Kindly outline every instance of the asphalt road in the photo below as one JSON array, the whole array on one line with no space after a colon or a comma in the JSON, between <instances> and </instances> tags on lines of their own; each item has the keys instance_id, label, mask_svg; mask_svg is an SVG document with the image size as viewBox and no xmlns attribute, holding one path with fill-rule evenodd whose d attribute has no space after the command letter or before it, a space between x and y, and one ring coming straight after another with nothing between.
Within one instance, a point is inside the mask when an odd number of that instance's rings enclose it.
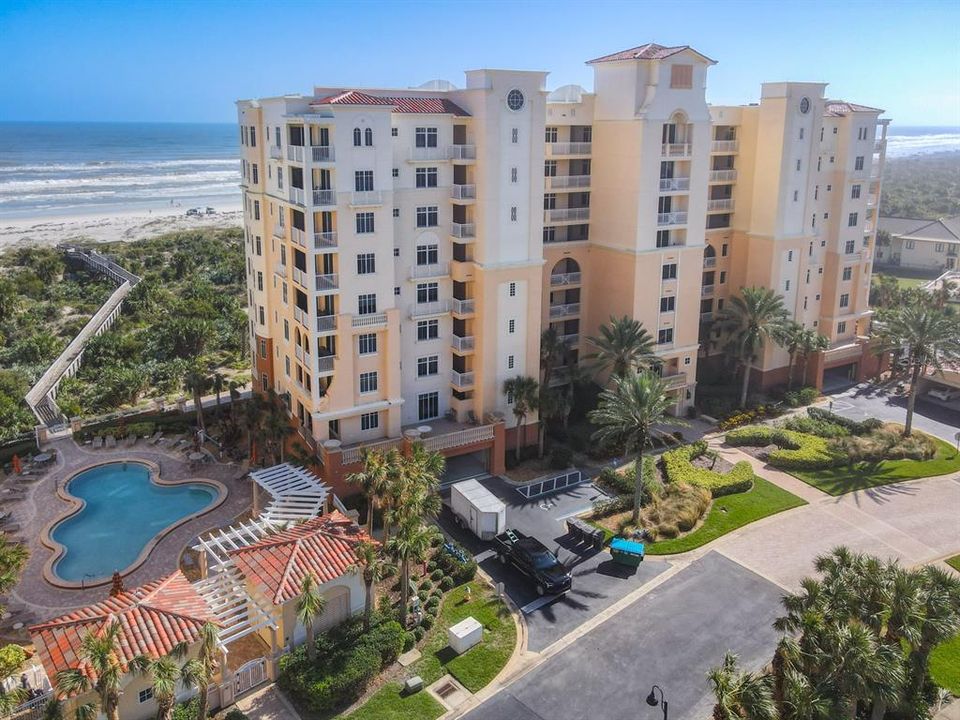
<instances>
[{"instance_id":1,"label":"asphalt road","mask_svg":"<svg viewBox=\"0 0 960 720\"><path fill-rule=\"evenodd\" d=\"M833 411L859 421L868 417L875 417L882 420L901 423L905 421L907 400L905 396L891 395L887 389L868 383L863 383L831 396L834 403ZM919 396L916 401L913 425L917 429L941 438L949 442L955 442L955 435L960 429L960 412L955 411L926 401L923 396Z\"/></svg>"},{"instance_id":2,"label":"asphalt road","mask_svg":"<svg viewBox=\"0 0 960 720\"><path fill-rule=\"evenodd\" d=\"M705 673L720 662L727 649L738 653L744 667L755 669L769 661L779 636L770 626L779 613L780 588L716 553L709 553L654 590L568 646L463 717L467 720L623 720L660 720L661 710L645 706L644 699L654 683L664 688L672 720L699 720L710 715L713 697Z\"/></svg>"}]
</instances>

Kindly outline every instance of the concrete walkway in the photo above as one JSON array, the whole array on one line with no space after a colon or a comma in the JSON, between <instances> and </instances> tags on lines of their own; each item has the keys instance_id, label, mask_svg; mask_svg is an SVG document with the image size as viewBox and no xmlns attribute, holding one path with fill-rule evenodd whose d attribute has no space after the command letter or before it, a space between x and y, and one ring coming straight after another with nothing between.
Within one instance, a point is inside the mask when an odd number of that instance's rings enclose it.
<instances>
[{"instance_id":1,"label":"concrete walkway","mask_svg":"<svg viewBox=\"0 0 960 720\"><path fill-rule=\"evenodd\" d=\"M253 720L301 720L294 708L275 685L271 683L264 688L251 693L237 700L236 707Z\"/></svg>"}]
</instances>

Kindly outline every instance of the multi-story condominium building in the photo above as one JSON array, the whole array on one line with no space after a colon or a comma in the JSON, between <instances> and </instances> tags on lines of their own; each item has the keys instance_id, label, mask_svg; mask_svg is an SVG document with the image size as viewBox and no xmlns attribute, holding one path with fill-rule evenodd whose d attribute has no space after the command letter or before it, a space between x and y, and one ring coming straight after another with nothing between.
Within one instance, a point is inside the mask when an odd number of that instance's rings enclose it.
<instances>
[{"instance_id":1,"label":"multi-story condominium building","mask_svg":"<svg viewBox=\"0 0 960 720\"><path fill-rule=\"evenodd\" d=\"M406 90L315 88L312 94L239 101L251 332L257 386L281 393L332 484L360 465L362 448L398 446L418 438L448 455L480 452L496 472L507 444L534 442L535 411L518 432L503 382L517 375L540 377L540 333L552 325L570 348L553 377L559 383L587 350L583 341L613 316L636 317L650 333L678 415L693 405L698 361L720 351L701 324L740 285L768 285L783 293L796 319L817 325L836 343L854 344L867 328L870 247L883 153L873 156L878 110L824 100L822 84L765 84L760 106L710 108L705 96L707 70L715 62L691 48L647 45L593 60L595 92L569 85L547 94L544 72L468 71L463 90L441 81ZM766 385L779 380L787 363L783 353L770 348L758 363Z\"/></svg>"}]
</instances>

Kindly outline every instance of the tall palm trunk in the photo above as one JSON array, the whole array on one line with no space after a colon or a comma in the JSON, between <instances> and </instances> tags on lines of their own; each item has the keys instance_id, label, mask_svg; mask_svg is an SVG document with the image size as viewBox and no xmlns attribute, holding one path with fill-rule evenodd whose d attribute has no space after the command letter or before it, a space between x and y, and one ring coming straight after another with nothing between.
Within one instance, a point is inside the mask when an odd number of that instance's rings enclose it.
<instances>
[{"instance_id":1,"label":"tall palm trunk","mask_svg":"<svg viewBox=\"0 0 960 720\"><path fill-rule=\"evenodd\" d=\"M208 686L206 685L199 689L198 696L197 720L206 720L208 713L207 706L208 708Z\"/></svg>"},{"instance_id":2,"label":"tall palm trunk","mask_svg":"<svg viewBox=\"0 0 960 720\"><path fill-rule=\"evenodd\" d=\"M112 693L108 693L106 697L103 699L102 706L107 720L120 720L119 707L119 698Z\"/></svg>"},{"instance_id":3,"label":"tall palm trunk","mask_svg":"<svg viewBox=\"0 0 960 720\"><path fill-rule=\"evenodd\" d=\"M366 592L364 612L364 630L366 633L370 629L372 613L374 605L374 594L375 590L372 576L365 578L366 586Z\"/></svg>"},{"instance_id":4,"label":"tall palm trunk","mask_svg":"<svg viewBox=\"0 0 960 720\"><path fill-rule=\"evenodd\" d=\"M545 424L542 416L538 425L538 458L542 459L544 457L545 447Z\"/></svg>"},{"instance_id":5,"label":"tall palm trunk","mask_svg":"<svg viewBox=\"0 0 960 720\"><path fill-rule=\"evenodd\" d=\"M400 621L402 627L406 629L407 623L407 609L409 601L409 562L406 554L401 561L401 598Z\"/></svg>"},{"instance_id":6,"label":"tall palm trunk","mask_svg":"<svg viewBox=\"0 0 960 720\"><path fill-rule=\"evenodd\" d=\"M750 371L751 369L749 360L743 362L743 377L740 401L740 408L746 408L750 376Z\"/></svg>"},{"instance_id":7,"label":"tall palm trunk","mask_svg":"<svg viewBox=\"0 0 960 720\"><path fill-rule=\"evenodd\" d=\"M522 433L524 426L525 415L517 415L516 438L515 455L517 463L521 463L521 450L523 439Z\"/></svg>"},{"instance_id":8,"label":"tall palm trunk","mask_svg":"<svg viewBox=\"0 0 960 720\"><path fill-rule=\"evenodd\" d=\"M639 522L643 483L643 448L646 444L647 439L645 435L642 439L636 461L635 485L634 492L634 498L632 518L632 523L636 526Z\"/></svg>"},{"instance_id":9,"label":"tall palm trunk","mask_svg":"<svg viewBox=\"0 0 960 720\"><path fill-rule=\"evenodd\" d=\"M312 619L304 623L306 634L306 647L307 655L311 662L315 660L316 655L315 630L313 620Z\"/></svg>"},{"instance_id":10,"label":"tall palm trunk","mask_svg":"<svg viewBox=\"0 0 960 720\"><path fill-rule=\"evenodd\" d=\"M919 381L922 370L922 366L919 362L915 362L911 374L910 387L908 393L907 411L905 423L904 436L909 437L912 431L912 423L916 398L919 387Z\"/></svg>"},{"instance_id":11,"label":"tall palm trunk","mask_svg":"<svg viewBox=\"0 0 960 720\"><path fill-rule=\"evenodd\" d=\"M197 421L198 429L205 431L203 412L200 391L198 386L194 391L194 398Z\"/></svg>"},{"instance_id":12,"label":"tall palm trunk","mask_svg":"<svg viewBox=\"0 0 960 720\"><path fill-rule=\"evenodd\" d=\"M792 388L794 377L794 373L793 373L795 361L795 353L789 353L788 370L788 378L787 389L789 392Z\"/></svg>"},{"instance_id":13,"label":"tall palm trunk","mask_svg":"<svg viewBox=\"0 0 960 720\"><path fill-rule=\"evenodd\" d=\"M163 698L156 701L158 705L157 710L156 720L171 720L174 703L174 698Z\"/></svg>"},{"instance_id":14,"label":"tall palm trunk","mask_svg":"<svg viewBox=\"0 0 960 720\"><path fill-rule=\"evenodd\" d=\"M367 520L366 524L367 526L367 533L372 539L373 535L374 519L374 514L376 507L376 503L374 495L371 493L368 497Z\"/></svg>"}]
</instances>

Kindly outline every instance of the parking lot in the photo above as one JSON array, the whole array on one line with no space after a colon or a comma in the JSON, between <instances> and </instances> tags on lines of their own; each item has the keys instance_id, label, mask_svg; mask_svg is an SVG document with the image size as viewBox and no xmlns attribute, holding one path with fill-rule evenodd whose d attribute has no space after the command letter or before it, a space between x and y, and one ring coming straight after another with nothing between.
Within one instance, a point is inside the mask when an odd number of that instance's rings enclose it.
<instances>
[{"instance_id":1,"label":"parking lot","mask_svg":"<svg viewBox=\"0 0 960 720\"><path fill-rule=\"evenodd\" d=\"M479 541L470 531L457 526L452 512L446 507L440 518L442 527L479 558L479 564L495 581L503 583L505 592L524 613L528 628L528 648L534 651L542 650L633 590L639 587L670 567L669 563L661 560L645 560L637 569L615 564L606 550L598 551L582 543L578 544L568 535L565 520L590 509L594 500L605 496L588 481L573 488L530 500L526 498L512 485L496 477L487 476L479 479L483 485L506 504L506 526L537 538L569 568L573 577L573 588L563 596L541 598L537 594L532 581L513 567L501 565L492 549L492 543Z\"/></svg>"}]
</instances>

